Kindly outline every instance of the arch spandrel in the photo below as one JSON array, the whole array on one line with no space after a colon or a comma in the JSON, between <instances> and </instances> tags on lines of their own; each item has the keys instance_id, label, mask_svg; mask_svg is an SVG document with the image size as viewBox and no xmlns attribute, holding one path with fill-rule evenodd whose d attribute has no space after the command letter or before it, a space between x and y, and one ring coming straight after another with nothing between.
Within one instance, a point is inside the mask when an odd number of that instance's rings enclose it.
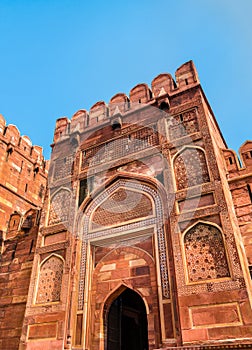
<instances>
[{"instance_id":1,"label":"arch spandrel","mask_svg":"<svg viewBox=\"0 0 252 350\"><path fill-rule=\"evenodd\" d=\"M143 191L136 190L125 187L118 187L113 193L109 194L107 198L99 204L92 214L90 218L89 231L92 231L102 229L105 227L117 226L133 221L138 220L142 220L143 218L152 217L155 215L154 210L154 204L152 198Z\"/></svg>"}]
</instances>

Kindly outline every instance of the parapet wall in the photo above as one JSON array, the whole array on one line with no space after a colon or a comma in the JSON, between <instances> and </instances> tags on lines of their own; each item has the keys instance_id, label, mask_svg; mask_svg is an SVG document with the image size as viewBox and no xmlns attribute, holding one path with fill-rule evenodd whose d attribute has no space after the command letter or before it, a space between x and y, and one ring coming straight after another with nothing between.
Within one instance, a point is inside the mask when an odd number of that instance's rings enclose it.
<instances>
[{"instance_id":1,"label":"parapet wall","mask_svg":"<svg viewBox=\"0 0 252 350\"><path fill-rule=\"evenodd\" d=\"M58 142L61 138L70 133L76 131L82 132L87 129L109 120L113 116L119 113L122 115L129 112L135 108L136 104L156 104L161 99L163 100L166 96L166 102L169 103L169 96L179 93L189 88L199 84L198 74L192 61L189 61L177 69L175 73L175 81L169 73L160 74L151 81L151 90L148 85L144 83L137 85L130 90L129 97L123 93L116 93L110 100L108 105L103 101L96 102L91 108L89 112L84 109L77 111L70 120L66 117L59 118L56 122L54 137L54 143Z\"/></svg>"},{"instance_id":2,"label":"parapet wall","mask_svg":"<svg viewBox=\"0 0 252 350\"><path fill-rule=\"evenodd\" d=\"M42 207L43 199L45 193L48 168L49 163L45 161L42 151L42 147L33 145L28 136L21 136L17 127L11 124L7 126L4 117L0 114L0 176L1 180L0 187L0 230L6 232L11 215L16 212L23 216L30 208L39 209Z\"/></svg>"},{"instance_id":3,"label":"parapet wall","mask_svg":"<svg viewBox=\"0 0 252 350\"><path fill-rule=\"evenodd\" d=\"M42 147L36 145L32 145L32 142L28 136L21 136L19 131L16 126L11 124L7 125L4 118L0 113L0 135L1 141L8 145L8 150L12 147L16 147L21 154L25 157L29 158L30 160L36 162L40 166L44 166L43 161L44 163L43 151Z\"/></svg>"},{"instance_id":4,"label":"parapet wall","mask_svg":"<svg viewBox=\"0 0 252 350\"><path fill-rule=\"evenodd\" d=\"M229 178L232 178L237 176L244 175L247 173L252 172L252 141L248 140L247 141L243 143L239 150L239 156L237 156L236 152L230 149L224 149L223 152L225 163L227 173Z\"/></svg>"}]
</instances>

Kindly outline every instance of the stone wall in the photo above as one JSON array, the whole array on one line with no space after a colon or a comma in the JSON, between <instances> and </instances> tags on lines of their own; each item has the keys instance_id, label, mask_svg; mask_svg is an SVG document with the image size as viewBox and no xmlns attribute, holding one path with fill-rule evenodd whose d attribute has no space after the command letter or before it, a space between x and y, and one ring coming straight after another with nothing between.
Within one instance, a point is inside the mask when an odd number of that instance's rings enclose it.
<instances>
[{"instance_id":1,"label":"stone wall","mask_svg":"<svg viewBox=\"0 0 252 350\"><path fill-rule=\"evenodd\" d=\"M0 247L0 348L6 350L15 350L19 348L19 343L23 324L30 281L31 272L36 244L41 210L46 189L46 185L48 165L45 161L42 154L42 148L38 146L33 146L30 140L27 136L21 136L18 129L13 125L6 125L5 119L0 114L0 228L1 232Z\"/></svg>"},{"instance_id":2,"label":"stone wall","mask_svg":"<svg viewBox=\"0 0 252 350\"><path fill-rule=\"evenodd\" d=\"M20 345L25 350L54 349L106 349L106 342L108 322L107 313L113 302L128 287L141 297L145 305L148 322L148 334L149 350L178 347L186 349L199 347L206 349L211 346L241 348L252 345L251 282L240 230L238 206L235 211L231 193L239 184L231 173L242 171L244 175L239 182L249 175L243 170L234 167L235 161L231 161L225 152L229 152L209 104L200 85L195 67L191 61L181 66L175 73L176 82L169 74L161 74L153 80L150 89L147 84L138 84L129 92L129 97L122 93L114 95L108 104L102 101L97 102L88 112L82 109L75 113L71 120L62 117L56 121L53 149L50 166L48 187L42 212ZM243 159L250 165L250 147L247 143L242 153ZM233 168L227 169L226 159Z\"/></svg>"}]
</instances>

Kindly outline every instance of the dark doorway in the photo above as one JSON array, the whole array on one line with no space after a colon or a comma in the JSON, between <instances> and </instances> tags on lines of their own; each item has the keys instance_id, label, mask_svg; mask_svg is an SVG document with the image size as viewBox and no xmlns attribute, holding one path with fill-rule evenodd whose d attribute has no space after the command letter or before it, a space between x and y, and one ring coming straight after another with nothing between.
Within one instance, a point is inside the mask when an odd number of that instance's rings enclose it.
<instances>
[{"instance_id":1,"label":"dark doorway","mask_svg":"<svg viewBox=\"0 0 252 350\"><path fill-rule=\"evenodd\" d=\"M107 345L106 350L148 350L148 342L147 319L146 311L144 303L141 297L135 292L129 289L127 289L114 300L109 309L107 321Z\"/></svg>"}]
</instances>

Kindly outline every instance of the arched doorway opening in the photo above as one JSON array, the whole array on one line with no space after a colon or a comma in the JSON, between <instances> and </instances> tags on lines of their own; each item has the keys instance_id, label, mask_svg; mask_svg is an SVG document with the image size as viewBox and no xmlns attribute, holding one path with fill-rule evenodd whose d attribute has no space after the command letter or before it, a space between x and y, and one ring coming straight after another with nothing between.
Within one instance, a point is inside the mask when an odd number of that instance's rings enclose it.
<instances>
[{"instance_id":1,"label":"arched doorway opening","mask_svg":"<svg viewBox=\"0 0 252 350\"><path fill-rule=\"evenodd\" d=\"M127 288L113 301L109 308L105 322L106 332L106 343L105 350L148 350L148 336L147 317L145 305L141 297L137 293L132 290Z\"/></svg>"}]
</instances>

